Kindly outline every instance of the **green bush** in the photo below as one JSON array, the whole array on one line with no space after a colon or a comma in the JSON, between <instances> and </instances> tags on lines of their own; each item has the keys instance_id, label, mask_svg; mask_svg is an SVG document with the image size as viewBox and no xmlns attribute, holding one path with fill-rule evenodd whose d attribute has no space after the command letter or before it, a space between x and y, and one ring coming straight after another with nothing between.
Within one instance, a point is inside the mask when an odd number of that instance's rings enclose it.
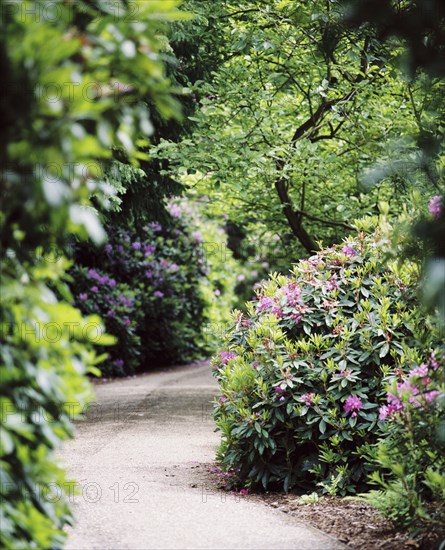
<instances>
[{"instance_id":1,"label":"green bush","mask_svg":"<svg viewBox=\"0 0 445 550\"><path fill-rule=\"evenodd\" d=\"M381 230L366 220L357 225L375 231L368 236L362 231L342 245L329 248L297 264L289 277L273 275L258 293L257 301L249 303L247 316L235 311L235 324L227 334L224 350L214 357L212 364L222 392L214 413L222 438L218 459L235 474L234 482L246 485L283 486L286 491L297 485L308 488L318 484L328 493L351 493L365 486L370 467L364 457L370 444L375 443L383 425L378 416L388 380L412 361L419 360L433 339L432 330L417 304L415 291L419 275L414 264L399 265L385 257L386 241Z\"/></svg>"},{"instance_id":2,"label":"green bush","mask_svg":"<svg viewBox=\"0 0 445 550\"><path fill-rule=\"evenodd\" d=\"M43 259L41 263L27 269L12 258L3 263L2 284L2 301L0 312L2 344L0 355L1 359L0 434L0 496L0 543L3 548L60 548L64 537L60 529L70 518L66 497L74 488L65 478L62 470L56 465L53 451L64 440L72 435L71 422L88 400L90 392L89 385L83 375L89 372L98 373L94 366L98 362L91 345L113 343L105 334L98 316L82 317L78 311L66 303L59 302L50 288L62 277L66 266L62 258L52 265Z\"/></svg>"}]
</instances>

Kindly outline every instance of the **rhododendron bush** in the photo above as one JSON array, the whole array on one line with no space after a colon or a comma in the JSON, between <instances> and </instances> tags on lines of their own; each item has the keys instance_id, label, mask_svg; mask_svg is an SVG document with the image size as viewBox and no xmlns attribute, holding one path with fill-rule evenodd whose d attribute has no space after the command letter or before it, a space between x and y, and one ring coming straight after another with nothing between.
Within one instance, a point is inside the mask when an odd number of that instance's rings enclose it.
<instances>
[{"instance_id":1,"label":"rhododendron bush","mask_svg":"<svg viewBox=\"0 0 445 550\"><path fill-rule=\"evenodd\" d=\"M198 235L193 235L178 216L178 206L171 211L172 219L167 228L155 221L139 229L130 225L111 225L107 228L109 236L108 243L100 249L91 250L83 248L77 251L78 264L71 270L73 292L75 296L75 305L85 313L98 313L104 321L108 332L118 337L115 346L107 347L108 358L101 366L102 373L108 375L132 374L139 369L148 368L154 364L183 362L192 358L197 349L197 341L201 333L202 311L203 306L198 283L206 270Z\"/></svg>"},{"instance_id":2,"label":"rhododendron bush","mask_svg":"<svg viewBox=\"0 0 445 550\"><path fill-rule=\"evenodd\" d=\"M215 356L212 363L221 391L214 414L222 438L218 458L225 467L234 473L234 483L246 486L282 486L286 490L297 485L306 488L317 484L326 492L344 494L365 487L371 467L365 459L369 445L376 442L383 429L388 383L408 371L413 362L419 364L435 341L435 332L418 305L415 290L419 275L415 264L388 261L385 251L389 246L382 231L369 219L357 224L358 234L340 245L325 249L308 259L299 261L289 276L271 275L258 292L257 299L247 305L247 315L235 311L233 328L227 332L224 349ZM422 399L434 399L427 383Z\"/></svg>"}]
</instances>

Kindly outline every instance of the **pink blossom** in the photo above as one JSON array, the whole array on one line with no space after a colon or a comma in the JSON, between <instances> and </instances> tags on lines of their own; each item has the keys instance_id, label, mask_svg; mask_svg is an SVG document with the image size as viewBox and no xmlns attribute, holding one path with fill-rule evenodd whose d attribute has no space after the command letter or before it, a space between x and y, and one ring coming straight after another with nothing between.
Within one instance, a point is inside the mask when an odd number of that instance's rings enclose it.
<instances>
[{"instance_id":1,"label":"pink blossom","mask_svg":"<svg viewBox=\"0 0 445 550\"><path fill-rule=\"evenodd\" d=\"M315 393L307 393L303 395L299 398L299 399L304 402L307 407L314 405Z\"/></svg>"},{"instance_id":2,"label":"pink blossom","mask_svg":"<svg viewBox=\"0 0 445 550\"><path fill-rule=\"evenodd\" d=\"M297 313L292 313L290 316L291 319L295 321L295 324L297 324L301 321L302 317L303 316Z\"/></svg>"},{"instance_id":3,"label":"pink blossom","mask_svg":"<svg viewBox=\"0 0 445 550\"><path fill-rule=\"evenodd\" d=\"M195 231L191 233L193 240L198 243L202 243L203 242L203 238L201 233L199 232L201 231Z\"/></svg>"},{"instance_id":4,"label":"pink blossom","mask_svg":"<svg viewBox=\"0 0 445 550\"><path fill-rule=\"evenodd\" d=\"M385 405L384 405L380 407L379 412L379 419L380 421L384 421L386 419L390 412L389 409L389 407Z\"/></svg>"},{"instance_id":5,"label":"pink blossom","mask_svg":"<svg viewBox=\"0 0 445 550\"><path fill-rule=\"evenodd\" d=\"M280 307L276 306L271 309L271 313L275 315L279 318L283 317L284 314L282 309Z\"/></svg>"},{"instance_id":6,"label":"pink blossom","mask_svg":"<svg viewBox=\"0 0 445 550\"><path fill-rule=\"evenodd\" d=\"M352 372L352 370L348 368L344 369L334 375L340 378L344 377L344 378L348 379Z\"/></svg>"},{"instance_id":7,"label":"pink blossom","mask_svg":"<svg viewBox=\"0 0 445 550\"><path fill-rule=\"evenodd\" d=\"M344 407L345 412L348 413L352 412L352 417L356 417L357 416L356 411L357 411L361 410L363 406L362 401L359 397L352 395L347 398Z\"/></svg>"},{"instance_id":8,"label":"pink blossom","mask_svg":"<svg viewBox=\"0 0 445 550\"><path fill-rule=\"evenodd\" d=\"M432 390L432 391L425 393L423 396L428 403L432 403L440 394L440 391L438 390Z\"/></svg>"},{"instance_id":9,"label":"pink blossom","mask_svg":"<svg viewBox=\"0 0 445 550\"><path fill-rule=\"evenodd\" d=\"M441 195L437 195L432 198L429 203L428 208L428 209L430 213L435 219L439 219L443 214L444 211L443 198Z\"/></svg>"},{"instance_id":10,"label":"pink blossom","mask_svg":"<svg viewBox=\"0 0 445 550\"><path fill-rule=\"evenodd\" d=\"M273 298L265 296L261 296L259 302L257 306L258 311L263 311L274 306L275 302Z\"/></svg>"},{"instance_id":11,"label":"pink blossom","mask_svg":"<svg viewBox=\"0 0 445 550\"><path fill-rule=\"evenodd\" d=\"M223 365L227 365L228 363L231 359L235 359L237 356L237 354L233 352L229 351L223 351L219 352L219 357Z\"/></svg>"},{"instance_id":12,"label":"pink blossom","mask_svg":"<svg viewBox=\"0 0 445 550\"><path fill-rule=\"evenodd\" d=\"M348 245L346 245L342 247L342 253L348 256L355 257L353 256L357 256L357 253L354 248Z\"/></svg>"},{"instance_id":13,"label":"pink blossom","mask_svg":"<svg viewBox=\"0 0 445 550\"><path fill-rule=\"evenodd\" d=\"M327 290L332 291L339 288L338 282L337 279L337 275L335 272L328 281L326 281L325 285L324 285Z\"/></svg>"},{"instance_id":14,"label":"pink blossom","mask_svg":"<svg viewBox=\"0 0 445 550\"><path fill-rule=\"evenodd\" d=\"M182 214L182 212L181 208L177 205L171 205L169 208L170 215L174 218L180 218Z\"/></svg>"},{"instance_id":15,"label":"pink blossom","mask_svg":"<svg viewBox=\"0 0 445 550\"><path fill-rule=\"evenodd\" d=\"M286 296L286 299L289 306L294 307L298 304L300 300L301 290L297 283L289 283L281 288L282 293Z\"/></svg>"},{"instance_id":16,"label":"pink blossom","mask_svg":"<svg viewBox=\"0 0 445 550\"><path fill-rule=\"evenodd\" d=\"M427 376L428 374L428 365L424 364L421 364L421 365L411 370L409 374L409 378L418 377L422 378Z\"/></svg>"}]
</instances>

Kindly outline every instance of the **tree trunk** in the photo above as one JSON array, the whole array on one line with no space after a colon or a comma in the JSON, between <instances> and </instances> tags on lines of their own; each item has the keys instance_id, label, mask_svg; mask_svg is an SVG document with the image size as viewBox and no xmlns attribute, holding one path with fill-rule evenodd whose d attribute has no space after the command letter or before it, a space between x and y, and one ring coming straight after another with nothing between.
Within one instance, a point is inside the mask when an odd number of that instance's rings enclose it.
<instances>
[{"instance_id":1,"label":"tree trunk","mask_svg":"<svg viewBox=\"0 0 445 550\"><path fill-rule=\"evenodd\" d=\"M315 252L321 249L305 229L302 224L302 215L296 212L292 207L285 180L281 179L275 182L275 187L283 207L283 211L295 237L296 237L308 252Z\"/></svg>"}]
</instances>

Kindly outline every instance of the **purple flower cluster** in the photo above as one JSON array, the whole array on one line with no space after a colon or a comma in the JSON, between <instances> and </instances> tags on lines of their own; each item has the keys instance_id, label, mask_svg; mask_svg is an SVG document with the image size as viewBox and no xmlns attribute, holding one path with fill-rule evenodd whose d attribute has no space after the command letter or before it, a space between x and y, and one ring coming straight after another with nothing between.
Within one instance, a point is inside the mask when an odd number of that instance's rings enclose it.
<instances>
[{"instance_id":1,"label":"purple flower cluster","mask_svg":"<svg viewBox=\"0 0 445 550\"><path fill-rule=\"evenodd\" d=\"M132 300L128 298L123 294L119 295L119 300L125 307L132 308L134 304L133 300Z\"/></svg>"},{"instance_id":2,"label":"purple flower cluster","mask_svg":"<svg viewBox=\"0 0 445 550\"><path fill-rule=\"evenodd\" d=\"M363 406L362 400L359 397L352 395L347 398L347 399L344 405L344 411L347 413L353 413L351 414L352 418L357 416L357 411L361 410Z\"/></svg>"},{"instance_id":3,"label":"purple flower cluster","mask_svg":"<svg viewBox=\"0 0 445 550\"><path fill-rule=\"evenodd\" d=\"M157 232L161 232L162 230L162 226L157 222L152 222L151 224L150 222L150 227L153 231Z\"/></svg>"},{"instance_id":4,"label":"purple flower cluster","mask_svg":"<svg viewBox=\"0 0 445 550\"><path fill-rule=\"evenodd\" d=\"M281 291L286 298L287 304L291 307L297 306L300 302L301 293L301 289L297 283L291 282L281 288Z\"/></svg>"},{"instance_id":5,"label":"purple flower cluster","mask_svg":"<svg viewBox=\"0 0 445 550\"><path fill-rule=\"evenodd\" d=\"M303 394L299 399L308 407L313 405L314 403L315 397L315 393L305 393L307 394Z\"/></svg>"},{"instance_id":6,"label":"purple flower cluster","mask_svg":"<svg viewBox=\"0 0 445 550\"><path fill-rule=\"evenodd\" d=\"M348 256L353 257L357 256L357 254L356 250L352 247L348 245L344 245L342 248L342 253Z\"/></svg>"},{"instance_id":7,"label":"purple flower cluster","mask_svg":"<svg viewBox=\"0 0 445 550\"><path fill-rule=\"evenodd\" d=\"M444 210L444 205L443 198L441 195L437 195L432 198L429 203L428 208L429 212L433 217L436 220L443 216Z\"/></svg>"},{"instance_id":8,"label":"purple flower cluster","mask_svg":"<svg viewBox=\"0 0 445 550\"><path fill-rule=\"evenodd\" d=\"M181 207L175 204L169 206L169 211L170 215L174 218L181 218L182 214L182 210Z\"/></svg>"},{"instance_id":9,"label":"purple flower cluster","mask_svg":"<svg viewBox=\"0 0 445 550\"><path fill-rule=\"evenodd\" d=\"M324 287L326 290L331 291L335 290L339 288L339 286L336 273L335 273L325 282Z\"/></svg>"},{"instance_id":10,"label":"purple flower cluster","mask_svg":"<svg viewBox=\"0 0 445 550\"><path fill-rule=\"evenodd\" d=\"M201 232L199 231L195 231L191 233L192 238L193 238L196 243L201 243L203 242L203 238Z\"/></svg>"},{"instance_id":11,"label":"purple flower cluster","mask_svg":"<svg viewBox=\"0 0 445 550\"><path fill-rule=\"evenodd\" d=\"M397 383L392 391L387 393L387 403L379 408L379 420L385 420L403 412L407 405L411 405L415 407L421 407L433 403L440 394L440 391L434 388L433 377L439 366L433 353L429 359L428 363L424 363L410 370L407 379Z\"/></svg>"},{"instance_id":12,"label":"purple flower cluster","mask_svg":"<svg viewBox=\"0 0 445 550\"><path fill-rule=\"evenodd\" d=\"M98 282L102 285L106 285L106 284L112 288L116 287L116 280L106 275L102 275L99 273L94 269L89 269L88 272L89 277L94 280ZM98 291L97 285L91 289L94 293ZM93 288L97 289L93 291Z\"/></svg>"},{"instance_id":13,"label":"purple flower cluster","mask_svg":"<svg viewBox=\"0 0 445 550\"><path fill-rule=\"evenodd\" d=\"M237 354L233 352L229 351L221 351L220 353L219 351L219 356L220 360L223 365L227 365L229 361L236 358L237 356Z\"/></svg>"}]
</instances>

